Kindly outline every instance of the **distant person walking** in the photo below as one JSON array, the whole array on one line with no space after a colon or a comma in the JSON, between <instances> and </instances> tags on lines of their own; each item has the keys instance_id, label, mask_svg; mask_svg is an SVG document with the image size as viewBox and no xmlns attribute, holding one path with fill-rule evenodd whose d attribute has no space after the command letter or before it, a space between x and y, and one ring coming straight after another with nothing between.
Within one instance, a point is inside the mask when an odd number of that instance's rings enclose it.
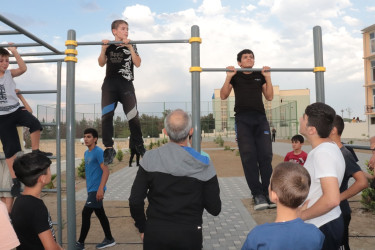
<instances>
[{"instance_id":1,"label":"distant person walking","mask_svg":"<svg viewBox=\"0 0 375 250\"><path fill-rule=\"evenodd\" d=\"M276 133L276 129L274 128L273 127L271 133L272 131L272 142L275 142Z\"/></svg>"}]
</instances>

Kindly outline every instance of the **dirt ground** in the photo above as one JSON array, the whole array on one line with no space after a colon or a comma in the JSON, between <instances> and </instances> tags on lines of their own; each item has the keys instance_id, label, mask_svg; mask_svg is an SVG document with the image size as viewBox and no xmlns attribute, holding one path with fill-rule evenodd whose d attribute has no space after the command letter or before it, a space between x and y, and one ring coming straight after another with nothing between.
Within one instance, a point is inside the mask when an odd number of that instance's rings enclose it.
<instances>
[{"instance_id":1,"label":"dirt ground","mask_svg":"<svg viewBox=\"0 0 375 250\"><path fill-rule=\"evenodd\" d=\"M137 250L142 248L142 244L138 232L134 226L134 222L130 216L129 206L127 201L104 201L104 205L106 213L109 219L113 236L118 244L110 249ZM350 204L353 211L350 227L350 244L353 249L373 249L375 242L374 223L375 225L375 215L369 212L361 205L360 201L361 197L358 195L350 199ZM218 149L219 147L215 142L202 142L202 149L209 154L217 171L218 177L235 177L244 175L239 155L235 149L230 150ZM276 209L257 211L253 210L253 202L251 198L243 200L244 205L257 223L260 224L274 221L276 214ZM85 243L87 249L95 249L95 245L103 240L104 236L98 220L93 213L91 223L91 227ZM50 211L53 220L57 220L56 211L56 198L55 194L44 194L43 199ZM63 193L63 200L62 204L63 210L63 247L66 247L67 237L65 192ZM76 216L77 214L76 230L77 238L79 237L81 222L81 213L84 203L83 201L76 202ZM125 154L122 162L115 161L115 163L110 165L110 171L113 173L120 169L127 166L129 154ZM76 157L81 157L86 147L76 142ZM76 191L85 188L85 181L80 178L76 178ZM272 165L276 166L279 162L283 161L283 156L274 155ZM224 146L236 147L237 145L232 142L225 142ZM65 176L62 176L62 182L63 190L65 191ZM51 148L50 146L44 144L44 147Z\"/></svg>"}]
</instances>

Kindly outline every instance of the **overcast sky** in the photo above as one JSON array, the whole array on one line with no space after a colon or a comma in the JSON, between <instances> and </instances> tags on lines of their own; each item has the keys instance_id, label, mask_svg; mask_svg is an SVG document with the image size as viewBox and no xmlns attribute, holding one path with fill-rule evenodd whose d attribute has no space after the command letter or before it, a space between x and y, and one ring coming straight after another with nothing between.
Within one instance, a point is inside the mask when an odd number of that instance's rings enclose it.
<instances>
[{"instance_id":1,"label":"overcast sky","mask_svg":"<svg viewBox=\"0 0 375 250\"><path fill-rule=\"evenodd\" d=\"M255 68L265 65L276 68L284 68L295 67L310 68L314 67L313 38L313 27L317 25L322 27L324 65L327 69L325 76L325 101L341 115L344 109L344 117L349 117L348 108L352 115L365 120L364 112L365 98L364 92L363 47L361 30L375 23L375 2L371 0L247 0L240 1L226 0L195 0L163 1L147 0L143 1L123 0L56 0L52 1L34 0L18 0L3 2L1 14L15 23L61 51L66 50L67 30L72 29L76 30L77 41L99 41L113 38L110 28L111 22L116 19L126 19L129 23L129 39L134 40L171 39L190 39L191 25L199 25L202 40L200 60L201 67L223 68L229 65L237 66L236 55L241 49L248 48L255 52ZM191 64L190 44L158 44L154 45L137 45L142 61L141 68L135 69L135 85L138 102L191 102L191 77L189 71ZM98 66L97 59L100 52L100 46L79 46L76 68L76 104L100 103L100 95L105 69ZM15 80L21 90L41 89L54 89L56 80L56 65L52 63L44 64L29 64L27 73ZM279 73L273 72L272 77L273 85L279 85L281 90L310 88L311 92L311 102L315 102L315 78L313 73ZM201 101L210 101L215 88L221 88L225 77L225 72L211 73L201 73ZM37 104L54 103L54 95L28 95L26 97L35 109ZM9 42L21 43L33 41L18 35L0 36L0 43ZM37 47L18 48L21 53L47 50ZM66 73L64 64L62 73L65 92ZM8 26L0 22L0 30L11 30Z\"/></svg>"}]
</instances>

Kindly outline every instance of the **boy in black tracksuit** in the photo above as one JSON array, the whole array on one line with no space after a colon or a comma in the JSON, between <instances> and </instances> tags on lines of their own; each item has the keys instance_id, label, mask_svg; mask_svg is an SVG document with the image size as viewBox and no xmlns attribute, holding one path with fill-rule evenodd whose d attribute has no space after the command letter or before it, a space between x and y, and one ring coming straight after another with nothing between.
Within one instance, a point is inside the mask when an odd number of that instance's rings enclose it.
<instances>
[{"instance_id":1,"label":"boy in black tracksuit","mask_svg":"<svg viewBox=\"0 0 375 250\"><path fill-rule=\"evenodd\" d=\"M137 175L133 184L129 200L130 210L132 216L144 242L144 249L202 249L202 216L204 208L212 215L217 216L221 210L220 192L216 172L210 160L193 149L187 146L188 137L193 131L190 118L183 110L175 110L166 117L166 132L170 138L171 142L159 148L146 152L141 162ZM146 213L147 219L144 210L144 200L146 195L149 203ZM178 128L173 131L171 127ZM183 120L183 125L179 124Z\"/></svg>"}]
</instances>

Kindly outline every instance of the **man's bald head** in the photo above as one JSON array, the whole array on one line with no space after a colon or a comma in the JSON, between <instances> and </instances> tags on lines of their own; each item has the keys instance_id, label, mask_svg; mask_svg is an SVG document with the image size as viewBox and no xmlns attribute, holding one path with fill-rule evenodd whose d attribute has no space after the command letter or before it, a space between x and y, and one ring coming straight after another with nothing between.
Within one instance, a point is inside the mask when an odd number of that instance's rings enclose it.
<instances>
[{"instance_id":1,"label":"man's bald head","mask_svg":"<svg viewBox=\"0 0 375 250\"><path fill-rule=\"evenodd\" d=\"M192 125L190 116L184 111L180 109L176 109L166 116L166 117L164 121L164 125L167 133L171 141L178 143L184 141L188 136Z\"/></svg>"}]
</instances>

